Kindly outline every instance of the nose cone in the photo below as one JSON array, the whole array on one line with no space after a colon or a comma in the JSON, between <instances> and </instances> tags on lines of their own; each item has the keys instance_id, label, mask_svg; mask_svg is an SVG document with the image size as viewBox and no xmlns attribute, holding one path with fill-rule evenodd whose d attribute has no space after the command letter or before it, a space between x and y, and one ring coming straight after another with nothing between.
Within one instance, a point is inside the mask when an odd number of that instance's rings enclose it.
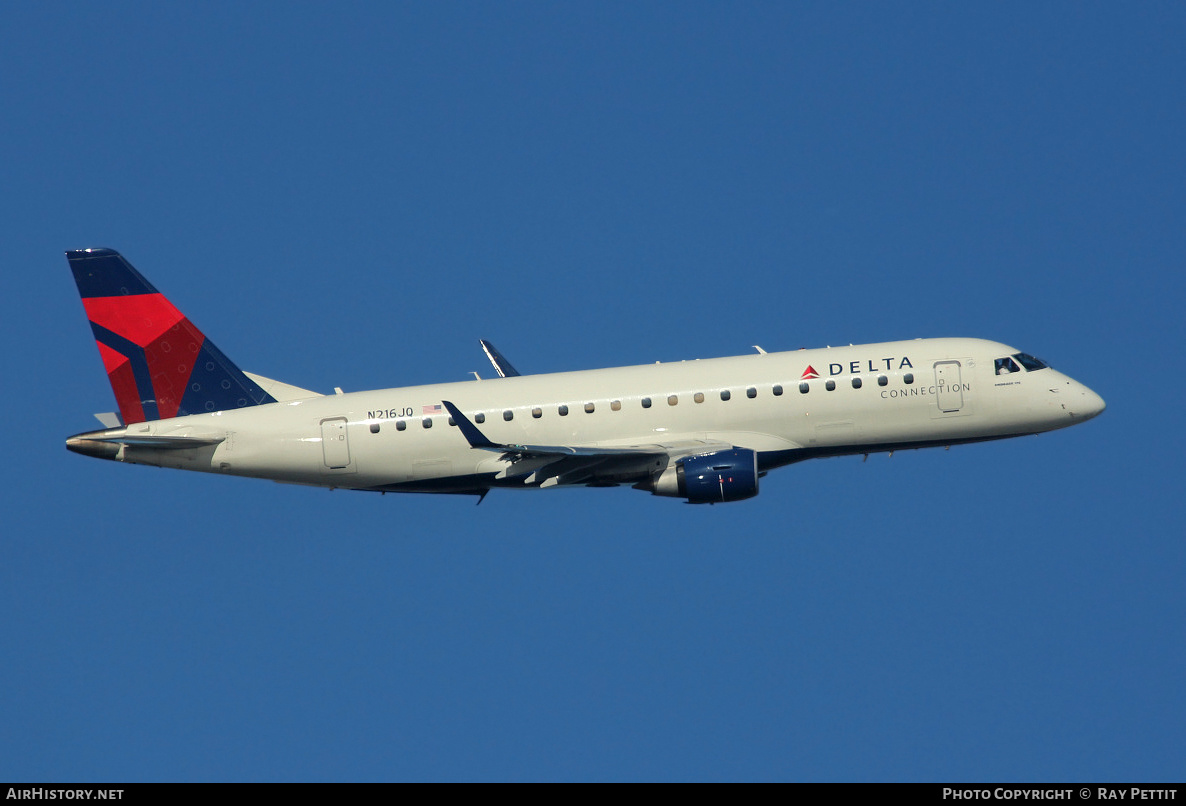
<instances>
[{"instance_id":1,"label":"nose cone","mask_svg":"<svg viewBox=\"0 0 1186 806\"><path fill-rule=\"evenodd\" d=\"M1086 386L1072 379L1068 379L1068 388L1064 390L1062 405L1075 423L1082 422L1098 416L1106 407L1104 400L1096 393Z\"/></svg>"},{"instance_id":2,"label":"nose cone","mask_svg":"<svg viewBox=\"0 0 1186 806\"><path fill-rule=\"evenodd\" d=\"M1096 393L1092 390L1085 386L1082 386L1078 400L1073 411L1075 417L1085 420L1090 419L1102 413L1106 407L1104 400Z\"/></svg>"},{"instance_id":3,"label":"nose cone","mask_svg":"<svg viewBox=\"0 0 1186 806\"><path fill-rule=\"evenodd\" d=\"M1043 401L1031 409L1032 413L1044 426L1043 430L1062 428L1084 422L1099 415L1105 408L1105 403L1101 397L1085 385L1067 376L1051 371L1049 377L1052 383L1041 390L1035 401Z\"/></svg>"}]
</instances>

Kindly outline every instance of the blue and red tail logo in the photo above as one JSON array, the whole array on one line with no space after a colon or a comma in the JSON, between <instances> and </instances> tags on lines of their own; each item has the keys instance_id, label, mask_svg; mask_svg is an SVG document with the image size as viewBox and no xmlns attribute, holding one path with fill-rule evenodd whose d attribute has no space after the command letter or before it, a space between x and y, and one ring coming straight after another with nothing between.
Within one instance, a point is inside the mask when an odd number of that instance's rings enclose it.
<instances>
[{"instance_id":1,"label":"blue and red tail logo","mask_svg":"<svg viewBox=\"0 0 1186 806\"><path fill-rule=\"evenodd\" d=\"M253 382L118 253L109 249L87 249L66 253L124 422L128 424L275 402L274 398Z\"/></svg>"}]
</instances>

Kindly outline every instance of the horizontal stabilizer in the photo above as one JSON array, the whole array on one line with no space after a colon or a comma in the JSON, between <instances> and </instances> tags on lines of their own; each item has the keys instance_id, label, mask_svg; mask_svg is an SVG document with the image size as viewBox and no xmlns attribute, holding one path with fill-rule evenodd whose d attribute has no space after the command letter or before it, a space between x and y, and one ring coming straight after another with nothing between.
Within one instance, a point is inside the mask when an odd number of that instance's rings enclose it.
<instances>
[{"instance_id":1,"label":"horizontal stabilizer","mask_svg":"<svg viewBox=\"0 0 1186 806\"><path fill-rule=\"evenodd\" d=\"M122 427L125 425L117 414L113 412L107 412L105 413L97 413L93 416L107 429L114 429Z\"/></svg>"},{"instance_id":2,"label":"horizontal stabilizer","mask_svg":"<svg viewBox=\"0 0 1186 806\"><path fill-rule=\"evenodd\" d=\"M320 393L316 392L261 376L254 373L244 371L244 375L254 382L278 402L286 402L324 396Z\"/></svg>"},{"instance_id":3,"label":"horizontal stabilizer","mask_svg":"<svg viewBox=\"0 0 1186 806\"><path fill-rule=\"evenodd\" d=\"M200 436L176 435L129 434L125 431L101 431L78 434L67 439L66 446L71 451L85 455L101 458L115 459L123 447L133 447L139 449L162 450L182 450L209 447L225 441L226 434Z\"/></svg>"},{"instance_id":4,"label":"horizontal stabilizer","mask_svg":"<svg viewBox=\"0 0 1186 806\"><path fill-rule=\"evenodd\" d=\"M139 447L170 450L189 449L219 444L225 440L225 436L213 437L158 436L148 435L127 435L119 437L102 438L96 441L108 442Z\"/></svg>"}]
</instances>

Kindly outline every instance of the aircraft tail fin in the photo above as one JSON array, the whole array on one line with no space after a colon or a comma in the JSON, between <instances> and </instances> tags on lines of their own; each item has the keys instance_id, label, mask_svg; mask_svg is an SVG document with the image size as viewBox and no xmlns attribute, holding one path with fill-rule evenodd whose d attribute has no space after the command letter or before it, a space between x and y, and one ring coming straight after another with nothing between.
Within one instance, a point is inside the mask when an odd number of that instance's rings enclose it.
<instances>
[{"instance_id":1,"label":"aircraft tail fin","mask_svg":"<svg viewBox=\"0 0 1186 806\"><path fill-rule=\"evenodd\" d=\"M274 398L238 368L120 254L112 249L93 248L66 253L122 417L126 424L276 402Z\"/></svg>"}]
</instances>

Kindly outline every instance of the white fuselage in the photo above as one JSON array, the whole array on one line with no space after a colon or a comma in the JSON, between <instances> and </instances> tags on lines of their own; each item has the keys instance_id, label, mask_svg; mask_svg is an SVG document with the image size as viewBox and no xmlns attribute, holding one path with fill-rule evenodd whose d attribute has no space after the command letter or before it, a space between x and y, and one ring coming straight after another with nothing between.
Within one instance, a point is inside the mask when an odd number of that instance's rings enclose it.
<instances>
[{"instance_id":1,"label":"white fuselage","mask_svg":"<svg viewBox=\"0 0 1186 806\"><path fill-rule=\"evenodd\" d=\"M219 444L184 450L157 450L124 445L113 459L330 487L435 492L476 492L494 486L532 486L530 481L499 476L512 462L504 454L472 448L440 403L449 399L493 442L520 445L560 445L604 448L672 445L671 460L694 453L697 441L756 450L761 471L812 457L984 440L1046 431L1079 423L1101 412L1105 404L1092 390L1051 368L1002 370L998 361L1018 351L999 343L976 339L948 338L906 341L428 385L317 397L131 425L125 434L222 438ZM640 477L620 474L599 480L606 483L640 481Z\"/></svg>"}]
</instances>

